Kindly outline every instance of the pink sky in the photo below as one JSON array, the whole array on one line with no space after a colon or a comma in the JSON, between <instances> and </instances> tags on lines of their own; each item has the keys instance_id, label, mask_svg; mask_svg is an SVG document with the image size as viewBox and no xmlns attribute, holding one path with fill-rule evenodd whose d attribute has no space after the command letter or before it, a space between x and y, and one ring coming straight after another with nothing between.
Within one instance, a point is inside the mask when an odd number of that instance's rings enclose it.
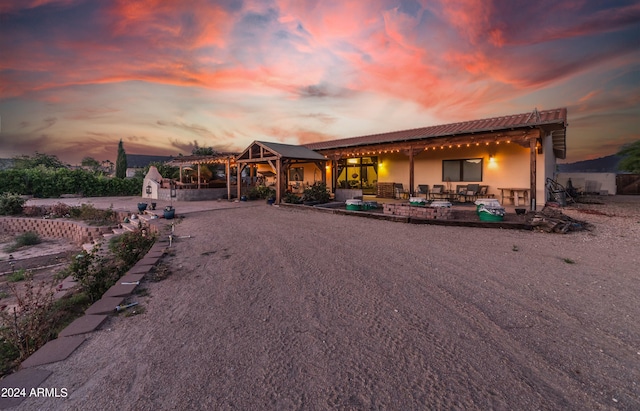
<instances>
[{"instance_id":1,"label":"pink sky","mask_svg":"<svg viewBox=\"0 0 640 411\"><path fill-rule=\"evenodd\" d=\"M294 144L347 137L561 107L569 108L568 162L614 154L622 145L639 139L640 97L640 4L636 1L482 1L478 0L396 1L377 0L365 2L273 0L162 1L0 0L0 158L43 151L74 165L86 156L114 162L120 138L128 154L189 155L195 142L224 151L240 151L256 139Z\"/></svg>"}]
</instances>

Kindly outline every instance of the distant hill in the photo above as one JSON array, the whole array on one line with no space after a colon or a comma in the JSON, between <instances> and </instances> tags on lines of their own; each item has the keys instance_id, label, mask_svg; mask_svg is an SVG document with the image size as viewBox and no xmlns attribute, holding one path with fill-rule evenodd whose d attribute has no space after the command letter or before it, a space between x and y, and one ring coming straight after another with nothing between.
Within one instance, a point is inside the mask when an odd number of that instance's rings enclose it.
<instances>
[{"instance_id":1,"label":"distant hill","mask_svg":"<svg viewBox=\"0 0 640 411\"><path fill-rule=\"evenodd\" d=\"M562 164L558 164L558 172L592 172L615 173L619 173L618 166L619 161L623 158L622 156L614 155L607 156L591 160L586 160L572 163Z\"/></svg>"}]
</instances>

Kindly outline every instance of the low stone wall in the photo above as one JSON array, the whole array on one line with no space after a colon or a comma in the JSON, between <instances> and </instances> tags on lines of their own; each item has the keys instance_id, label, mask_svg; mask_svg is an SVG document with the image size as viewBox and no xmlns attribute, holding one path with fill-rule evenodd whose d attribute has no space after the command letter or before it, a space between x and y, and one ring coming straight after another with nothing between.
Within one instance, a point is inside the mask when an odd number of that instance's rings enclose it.
<instances>
[{"instance_id":1,"label":"low stone wall","mask_svg":"<svg viewBox=\"0 0 640 411\"><path fill-rule=\"evenodd\" d=\"M383 206L383 214L392 215L433 220L437 219L442 220L448 220L453 219L453 211L451 208L441 207L428 207L414 206L407 204L401 204L385 203Z\"/></svg>"},{"instance_id":2,"label":"low stone wall","mask_svg":"<svg viewBox=\"0 0 640 411\"><path fill-rule=\"evenodd\" d=\"M204 188L202 189L175 189L176 197L173 198L177 201L200 201L224 199L227 199L227 188ZM166 188L158 188L158 199L163 200L170 201L170 189ZM231 191L232 196L236 195L238 189L234 186Z\"/></svg>"},{"instance_id":3,"label":"low stone wall","mask_svg":"<svg viewBox=\"0 0 640 411\"><path fill-rule=\"evenodd\" d=\"M32 231L40 235L41 237L66 238L79 245L103 239L103 234L112 232L112 227L98 226L91 226L81 222L59 219L26 218L10 217L2 217L0 220L0 232L16 234Z\"/></svg>"}]
</instances>

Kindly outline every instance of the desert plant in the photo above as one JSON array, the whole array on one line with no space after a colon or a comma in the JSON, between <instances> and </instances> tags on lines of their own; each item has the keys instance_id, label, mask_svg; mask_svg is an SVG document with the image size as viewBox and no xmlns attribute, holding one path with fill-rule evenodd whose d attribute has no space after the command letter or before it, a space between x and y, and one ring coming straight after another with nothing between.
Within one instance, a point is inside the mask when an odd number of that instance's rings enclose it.
<instances>
[{"instance_id":1,"label":"desert plant","mask_svg":"<svg viewBox=\"0 0 640 411\"><path fill-rule=\"evenodd\" d=\"M97 301L117 280L123 274L112 259L108 259L98 254L98 250L95 249L90 252L84 251L73 258L69 268L75 280L80 284L81 288L87 295L92 303Z\"/></svg>"},{"instance_id":2,"label":"desert plant","mask_svg":"<svg viewBox=\"0 0 640 411\"><path fill-rule=\"evenodd\" d=\"M24 359L52 338L52 309L54 302L52 287L45 282L41 282L37 285L30 279L25 287L23 293L18 292L16 287L13 283L9 284L10 289L17 299L17 306L10 311L3 309L0 313L0 319L2 323L0 327L0 339L14 347L19 359Z\"/></svg>"},{"instance_id":3,"label":"desert plant","mask_svg":"<svg viewBox=\"0 0 640 411\"><path fill-rule=\"evenodd\" d=\"M33 277L32 272L28 271L24 269L20 269L8 275L7 274L6 281L9 283L13 283L25 280L26 279L30 279Z\"/></svg>"},{"instance_id":4,"label":"desert plant","mask_svg":"<svg viewBox=\"0 0 640 411\"><path fill-rule=\"evenodd\" d=\"M5 251L10 252L16 251L19 248L38 244L42 242L41 238L37 233L30 231L18 235L13 243L5 247Z\"/></svg>"},{"instance_id":5,"label":"desert plant","mask_svg":"<svg viewBox=\"0 0 640 411\"><path fill-rule=\"evenodd\" d=\"M11 193L2 193L0 196L0 215L17 215L22 213L23 207L26 200L19 195Z\"/></svg>"},{"instance_id":6,"label":"desert plant","mask_svg":"<svg viewBox=\"0 0 640 411\"><path fill-rule=\"evenodd\" d=\"M124 233L123 235L113 238L109 245L109 249L118 260L127 268L134 265L140 258L144 256L151 247L155 241L155 236L149 234L144 230L139 229L132 232Z\"/></svg>"}]
</instances>

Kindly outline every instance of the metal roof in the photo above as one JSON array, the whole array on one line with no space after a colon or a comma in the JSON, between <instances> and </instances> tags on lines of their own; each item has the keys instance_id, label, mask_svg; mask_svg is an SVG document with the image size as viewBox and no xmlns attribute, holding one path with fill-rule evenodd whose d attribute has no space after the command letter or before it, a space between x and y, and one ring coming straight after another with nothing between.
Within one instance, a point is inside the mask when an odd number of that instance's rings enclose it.
<instances>
[{"instance_id":1,"label":"metal roof","mask_svg":"<svg viewBox=\"0 0 640 411\"><path fill-rule=\"evenodd\" d=\"M279 143L260 141L255 141L254 144L256 143L266 148L275 154L279 155L283 158L305 160L317 160L326 161L326 158L322 155L304 146L294 145Z\"/></svg>"},{"instance_id":2,"label":"metal roof","mask_svg":"<svg viewBox=\"0 0 640 411\"><path fill-rule=\"evenodd\" d=\"M316 150L321 150L406 141L471 134L485 132L491 132L521 128L531 128L538 127L554 129L564 129L566 125L567 112L566 108L558 108L558 109L539 111L537 109L531 112L470 121L405 130L319 142L304 145L309 149ZM562 145L564 151L564 143L559 141L557 143Z\"/></svg>"}]
</instances>

